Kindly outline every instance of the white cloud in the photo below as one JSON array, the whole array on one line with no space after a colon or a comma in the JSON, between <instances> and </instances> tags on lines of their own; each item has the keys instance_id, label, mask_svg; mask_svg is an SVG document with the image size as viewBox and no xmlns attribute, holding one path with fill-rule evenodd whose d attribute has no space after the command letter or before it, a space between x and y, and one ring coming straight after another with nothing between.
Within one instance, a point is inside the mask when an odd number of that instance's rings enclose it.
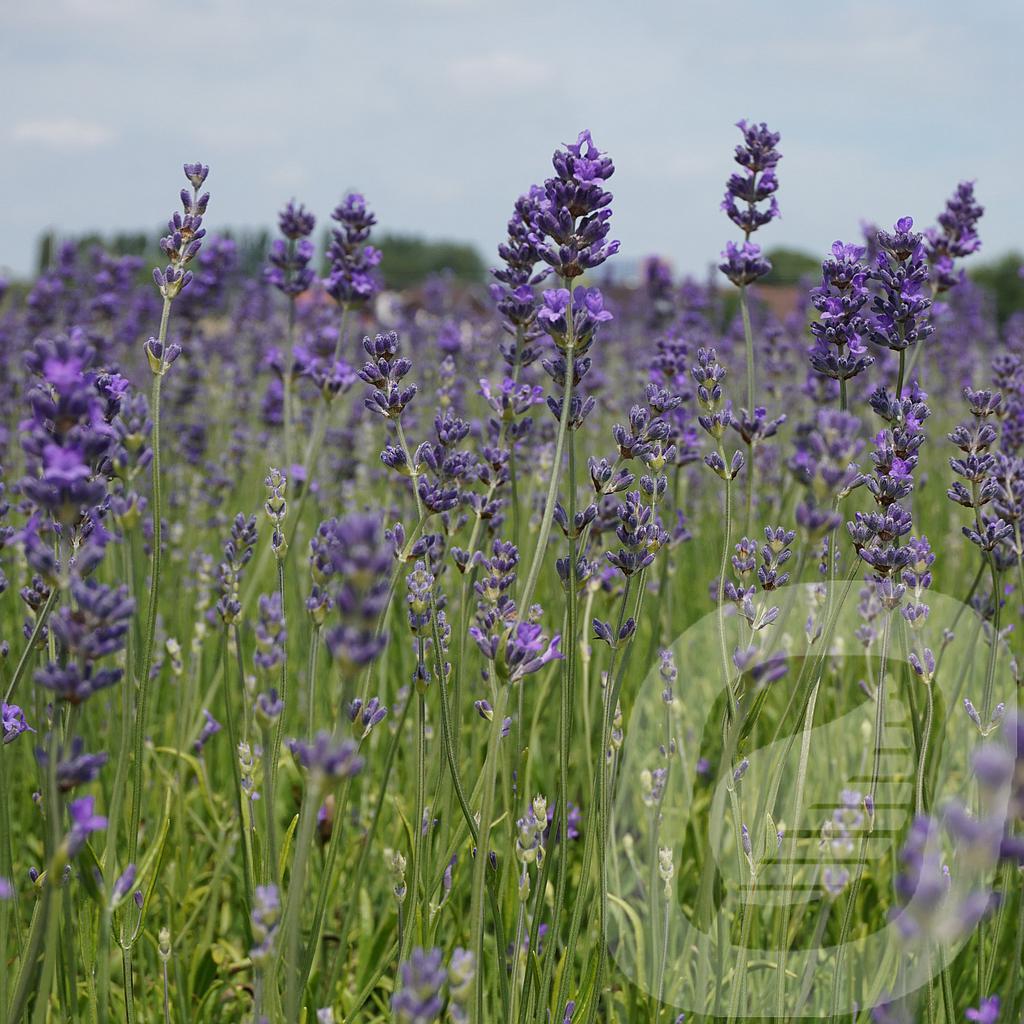
<instances>
[{"instance_id":1,"label":"white cloud","mask_svg":"<svg viewBox=\"0 0 1024 1024\"><path fill-rule=\"evenodd\" d=\"M524 55L506 52L501 52L456 58L448 69L448 77L458 88L469 94L486 94L491 95L520 93L526 90L544 88L550 85L554 78L554 70L551 65Z\"/></svg>"},{"instance_id":2,"label":"white cloud","mask_svg":"<svg viewBox=\"0 0 1024 1024\"><path fill-rule=\"evenodd\" d=\"M272 185L280 189L286 190L291 189L295 190L308 186L309 182L308 165L295 160L287 160L273 163L267 172L267 181Z\"/></svg>"},{"instance_id":3,"label":"white cloud","mask_svg":"<svg viewBox=\"0 0 1024 1024\"><path fill-rule=\"evenodd\" d=\"M114 140L114 133L107 127L98 123L72 118L55 117L24 120L15 124L11 133L14 142L68 152L74 152L96 149Z\"/></svg>"}]
</instances>

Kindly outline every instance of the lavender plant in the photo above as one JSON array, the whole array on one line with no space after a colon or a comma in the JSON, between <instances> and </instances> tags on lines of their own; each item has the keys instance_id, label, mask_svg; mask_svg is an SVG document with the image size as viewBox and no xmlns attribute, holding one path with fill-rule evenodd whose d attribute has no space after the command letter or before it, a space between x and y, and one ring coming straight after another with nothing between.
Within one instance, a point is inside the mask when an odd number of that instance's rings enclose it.
<instances>
[{"instance_id":1,"label":"lavender plant","mask_svg":"<svg viewBox=\"0 0 1024 1024\"><path fill-rule=\"evenodd\" d=\"M314 212L288 202L260 273L244 273L238 245L207 233L206 166L192 163L151 286L138 259L67 243L35 280L0 291L0 558L0 1021L525 1023L833 1018L1011 1022L1024 1014L1022 719L1016 708L1024 583L1024 380L1019 317L1001 325L960 262L979 250L981 209L972 184L960 184L934 228L918 234L910 217L826 252L819 281L781 318L767 302L769 264L752 238L778 216L779 133L745 121L722 208L742 234L720 261L729 285L676 278L665 260L649 258L637 283L610 276L613 163L586 131L555 151L548 176L515 199L489 283L431 279L419 291L388 295L370 207L352 192L333 210L322 279L315 264ZM745 362L744 403L734 409L726 372Z\"/></svg>"}]
</instances>

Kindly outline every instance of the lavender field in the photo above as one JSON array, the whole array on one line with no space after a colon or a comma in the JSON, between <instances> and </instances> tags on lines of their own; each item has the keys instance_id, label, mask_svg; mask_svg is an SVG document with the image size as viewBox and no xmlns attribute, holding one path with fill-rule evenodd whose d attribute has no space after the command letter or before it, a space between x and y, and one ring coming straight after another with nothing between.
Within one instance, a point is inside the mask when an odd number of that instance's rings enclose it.
<instances>
[{"instance_id":1,"label":"lavender field","mask_svg":"<svg viewBox=\"0 0 1024 1024\"><path fill-rule=\"evenodd\" d=\"M386 290L374 196L347 192L332 212L287 202L259 272L245 272L237 244L218 223L218 168L187 162L166 232L141 259L67 242L38 276L0 291L0 689L0 1021L567 1024L815 1019L1013 1024L1024 1017L1024 718L1017 709L1024 606L1024 310L997 310L993 294L968 276L985 236L981 186L951 180L948 202L833 243L812 279L778 289L766 253L780 211L803 201L786 187L784 126L748 120L721 156L723 252L706 280L677 275L659 258L620 274L615 165L589 131L536 156L537 178L508 199L507 237L495 238L489 282L434 275L415 288Z\"/></svg>"}]
</instances>

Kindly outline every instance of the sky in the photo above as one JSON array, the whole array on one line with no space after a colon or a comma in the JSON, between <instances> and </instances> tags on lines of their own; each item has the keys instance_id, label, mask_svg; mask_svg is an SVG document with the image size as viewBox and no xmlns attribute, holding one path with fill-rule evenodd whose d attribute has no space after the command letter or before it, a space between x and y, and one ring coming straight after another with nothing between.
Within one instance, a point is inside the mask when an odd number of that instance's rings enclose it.
<instances>
[{"instance_id":1,"label":"sky","mask_svg":"<svg viewBox=\"0 0 1024 1024\"><path fill-rule=\"evenodd\" d=\"M74 233L157 228L175 208L185 160L210 164L208 229L270 226L283 203L294 197L316 211L322 226L345 190L363 190L383 230L468 241L490 260L518 195L549 174L552 150L586 128L615 161L613 236L621 240L624 263L661 253L680 271L703 273L735 232L719 208L741 117L765 122L782 134L778 198L783 217L760 233L764 247L788 246L822 254L835 238L853 239L864 220L886 225L909 213L921 227L932 223L958 180L973 179L986 213L981 225L983 253L994 257L1024 244L1021 40L1024 36L1024 2L992 0L967 5L939 0L609 0L499 3L494 0L161 0L0 0L0 268L22 275L34 266L37 238L45 229Z\"/></svg>"}]
</instances>

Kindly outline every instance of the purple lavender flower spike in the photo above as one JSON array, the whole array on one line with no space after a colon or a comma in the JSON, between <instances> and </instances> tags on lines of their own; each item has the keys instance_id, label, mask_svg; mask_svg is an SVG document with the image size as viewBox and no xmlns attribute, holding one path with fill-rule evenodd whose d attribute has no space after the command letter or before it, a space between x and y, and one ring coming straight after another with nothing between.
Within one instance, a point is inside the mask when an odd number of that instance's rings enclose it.
<instances>
[{"instance_id":1,"label":"purple lavender flower spike","mask_svg":"<svg viewBox=\"0 0 1024 1024\"><path fill-rule=\"evenodd\" d=\"M64 606L51 618L51 628L68 657L65 663L51 662L34 676L38 684L53 691L62 699L72 704L79 704L99 690L116 684L122 677L122 669L96 667L97 660L122 650L134 608L134 603L127 593L127 588L111 588L93 581L83 581L76 578L70 583L74 606Z\"/></svg>"},{"instance_id":2,"label":"purple lavender flower spike","mask_svg":"<svg viewBox=\"0 0 1024 1024\"><path fill-rule=\"evenodd\" d=\"M292 240L309 237L313 232L316 221L314 215L301 204L297 206L294 201L290 201L279 215L279 229L286 238Z\"/></svg>"},{"instance_id":3,"label":"purple lavender flower spike","mask_svg":"<svg viewBox=\"0 0 1024 1024\"><path fill-rule=\"evenodd\" d=\"M357 375L371 387L364 401L365 407L389 419L399 418L418 390L415 385L402 386L401 382L413 366L408 358L398 356L399 340L398 333L393 331L386 334L377 334L374 339L364 338L362 346L370 358Z\"/></svg>"},{"instance_id":4,"label":"purple lavender flower spike","mask_svg":"<svg viewBox=\"0 0 1024 1024\"><path fill-rule=\"evenodd\" d=\"M193 744L193 748L196 754L201 754L205 746L212 737L222 729L221 725L205 707L203 710L204 722L199 734Z\"/></svg>"},{"instance_id":5,"label":"purple lavender flower spike","mask_svg":"<svg viewBox=\"0 0 1024 1024\"><path fill-rule=\"evenodd\" d=\"M655 514L653 504L645 503L640 490L627 493L625 502L619 505L617 512L619 523L615 532L621 546L617 551L608 552L606 556L609 562L627 577L634 575L651 564L659 551L668 541L669 537Z\"/></svg>"},{"instance_id":6,"label":"purple lavender flower spike","mask_svg":"<svg viewBox=\"0 0 1024 1024\"><path fill-rule=\"evenodd\" d=\"M813 369L823 375L844 383L862 372L875 361L867 352L864 341L868 333L868 325L861 312L869 297L867 282L869 275L868 267L861 261L865 252L864 247L837 241L832 246L832 255L822 263L822 284L811 292L812 303L820 315L819 320L811 325L811 332L815 340L809 356Z\"/></svg>"},{"instance_id":7,"label":"purple lavender flower spike","mask_svg":"<svg viewBox=\"0 0 1024 1024\"><path fill-rule=\"evenodd\" d=\"M19 735L25 732L36 732L28 724L21 708L17 705L2 703L0 707L2 726L2 739L5 744L13 742Z\"/></svg>"},{"instance_id":8,"label":"purple lavender flower spike","mask_svg":"<svg viewBox=\"0 0 1024 1024\"><path fill-rule=\"evenodd\" d=\"M577 286L572 292L572 327L573 350L577 360L585 355L592 343L598 325L614 319L612 313L604 308L604 299L599 289ZM545 330L562 352L566 350L569 330L568 317L570 294L568 288L546 290L543 294L543 303L536 317L545 325Z\"/></svg>"},{"instance_id":9,"label":"purple lavender flower spike","mask_svg":"<svg viewBox=\"0 0 1024 1024\"><path fill-rule=\"evenodd\" d=\"M338 742L334 741L328 732L321 730L311 742L296 740L289 741L288 745L298 764L310 771L331 778L344 778L356 776L363 768L364 760L357 752L358 748L355 742L348 739Z\"/></svg>"},{"instance_id":10,"label":"purple lavender flower spike","mask_svg":"<svg viewBox=\"0 0 1024 1024\"><path fill-rule=\"evenodd\" d=\"M71 582L71 595L73 606L65 606L51 620L52 629L57 638L71 656L89 663L122 650L135 607L135 601L129 596L127 587L110 587L93 580L76 580Z\"/></svg>"},{"instance_id":11,"label":"purple lavender flower spike","mask_svg":"<svg viewBox=\"0 0 1024 1024\"><path fill-rule=\"evenodd\" d=\"M224 625L230 625L236 621L241 612L241 604L239 596L242 571L251 559L258 535L255 515L251 515L247 518L239 512L233 520L231 530L223 549L223 558L216 570L218 595L216 610Z\"/></svg>"},{"instance_id":12,"label":"purple lavender flower spike","mask_svg":"<svg viewBox=\"0 0 1024 1024\"><path fill-rule=\"evenodd\" d=\"M449 974L443 964L443 953L438 947L427 951L417 946L413 951L409 960L401 964L399 970L400 980L392 1000L392 1010L399 1024L432 1024L439 1019L444 1003L442 994Z\"/></svg>"},{"instance_id":13,"label":"purple lavender flower spike","mask_svg":"<svg viewBox=\"0 0 1024 1024\"><path fill-rule=\"evenodd\" d=\"M502 346L502 355L510 367L532 365L538 351L530 344L539 334L535 321L537 311L535 289L550 273L550 267L542 266L538 271L537 266L542 260L536 224L546 194L543 188L535 185L515 202L513 217L509 220L507 241L498 246L498 254L505 266L490 270L496 282L490 286L491 295L504 319L503 327L511 339Z\"/></svg>"},{"instance_id":14,"label":"purple lavender flower spike","mask_svg":"<svg viewBox=\"0 0 1024 1024\"><path fill-rule=\"evenodd\" d=\"M286 295L293 297L305 292L312 284L316 276L314 270L309 265L314 253L314 247L308 237L315 227L315 217L300 204L297 208L294 202L289 202L279 215L279 227L284 238L272 241L264 276L265 280Z\"/></svg>"},{"instance_id":15,"label":"purple lavender flower spike","mask_svg":"<svg viewBox=\"0 0 1024 1024\"><path fill-rule=\"evenodd\" d=\"M938 826L934 819L919 815L913 822L905 844L899 855L902 868L895 881L896 893L908 907L896 916L896 923L903 935L909 938L928 928L937 916L948 890L948 882L942 867L938 842Z\"/></svg>"},{"instance_id":16,"label":"purple lavender flower spike","mask_svg":"<svg viewBox=\"0 0 1024 1024\"><path fill-rule=\"evenodd\" d=\"M93 369L98 357L95 347L84 331L75 328L66 336L38 339L24 358L27 369L39 378L27 394L32 416L21 424L21 442L26 458L27 473L21 484L22 492L34 503L43 517L86 534L89 522L95 522L107 492L107 483L101 471L114 447L117 435L107 419L109 399L105 399L100 377Z\"/></svg>"},{"instance_id":17,"label":"purple lavender flower spike","mask_svg":"<svg viewBox=\"0 0 1024 1024\"><path fill-rule=\"evenodd\" d=\"M154 269L153 278L164 300L173 300L192 280L192 271L186 268L199 252L206 230L201 226L209 201L209 193L200 194L199 190L205 182L209 169L206 165L196 164L184 164L184 172L192 187L192 193L183 188L180 195L184 213L174 213L168 223L168 234L161 239L160 247L169 260L164 270ZM153 359L153 353L147 350L147 354Z\"/></svg>"},{"instance_id":18,"label":"purple lavender flower spike","mask_svg":"<svg viewBox=\"0 0 1024 1024\"><path fill-rule=\"evenodd\" d=\"M135 864L130 863L125 869L119 877L115 880L112 891L113 903L118 903L126 897L131 890L134 884L137 872Z\"/></svg>"},{"instance_id":19,"label":"purple lavender flower spike","mask_svg":"<svg viewBox=\"0 0 1024 1024\"><path fill-rule=\"evenodd\" d=\"M255 666L269 675L284 662L286 654L287 631L280 593L276 591L269 595L261 595L258 604L258 619L255 631L256 648L253 658Z\"/></svg>"},{"instance_id":20,"label":"purple lavender flower spike","mask_svg":"<svg viewBox=\"0 0 1024 1024\"><path fill-rule=\"evenodd\" d=\"M967 1020L981 1024L995 1024L998 1020L1002 1001L998 995L993 995L981 1001L978 1008L970 1008L964 1012Z\"/></svg>"},{"instance_id":21,"label":"purple lavender flower spike","mask_svg":"<svg viewBox=\"0 0 1024 1024\"><path fill-rule=\"evenodd\" d=\"M269 691L261 693L257 696L256 707L256 714L260 721L267 724L277 721L284 709L284 703L276 689L272 687Z\"/></svg>"},{"instance_id":22,"label":"purple lavender flower spike","mask_svg":"<svg viewBox=\"0 0 1024 1024\"><path fill-rule=\"evenodd\" d=\"M886 994L884 1000L871 1009L871 1019L874 1024L914 1024L909 1008L904 1001L890 1000Z\"/></svg>"},{"instance_id":23,"label":"purple lavender flower spike","mask_svg":"<svg viewBox=\"0 0 1024 1024\"><path fill-rule=\"evenodd\" d=\"M738 287L746 287L771 271L771 263L761 255L761 248L750 241L752 234L780 215L775 195L778 185L775 169L782 155L776 150L781 135L769 130L765 123L755 124L741 120L737 124L743 135L743 143L737 146L734 159L745 173L734 172L728 179L722 207L731 221L744 232L744 241L739 245L728 241L718 268ZM767 201L767 209L760 205Z\"/></svg>"},{"instance_id":24,"label":"purple lavender flower spike","mask_svg":"<svg viewBox=\"0 0 1024 1024\"><path fill-rule=\"evenodd\" d=\"M71 820L71 829L66 839L67 848L69 857L74 857L84 846L90 834L105 829L107 825L107 818L95 813L95 798L91 796L85 796L69 802L68 809Z\"/></svg>"},{"instance_id":25,"label":"purple lavender flower spike","mask_svg":"<svg viewBox=\"0 0 1024 1024\"><path fill-rule=\"evenodd\" d=\"M539 246L540 258L550 265L559 277L569 281L598 266L618 251L619 242L606 240L610 227L612 195L602 185L614 172L614 164L593 142L590 131L581 131L576 142L556 151L552 159L555 175L544 182L544 198L539 204L535 222L537 233L546 239Z\"/></svg>"},{"instance_id":26,"label":"purple lavender flower spike","mask_svg":"<svg viewBox=\"0 0 1024 1024\"><path fill-rule=\"evenodd\" d=\"M331 215L337 226L333 229L327 255L330 267L325 283L326 291L341 305L361 304L370 301L380 288L375 271L381 260L381 252L367 243L376 219L361 194L353 192L348 194Z\"/></svg>"},{"instance_id":27,"label":"purple lavender flower spike","mask_svg":"<svg viewBox=\"0 0 1024 1024\"><path fill-rule=\"evenodd\" d=\"M938 217L938 226L925 231L925 245L936 294L946 291L963 279L963 271L958 274L954 273L955 260L980 251L982 242L975 229L985 210L975 199L973 182L960 182L953 194L947 201L944 211Z\"/></svg>"},{"instance_id":28,"label":"purple lavender flower spike","mask_svg":"<svg viewBox=\"0 0 1024 1024\"><path fill-rule=\"evenodd\" d=\"M472 952L457 946L450 958L448 970L448 979L449 997L448 1012L454 1024L467 1024L469 1018L468 1007L473 981L476 975L476 957Z\"/></svg>"},{"instance_id":29,"label":"purple lavender flower spike","mask_svg":"<svg viewBox=\"0 0 1024 1024\"><path fill-rule=\"evenodd\" d=\"M279 892L274 884L263 886L256 886L254 894L254 903L251 915L252 932L256 945L250 952L250 956L255 964L263 966L270 962L274 951L274 946L281 916L281 904Z\"/></svg>"},{"instance_id":30,"label":"purple lavender flower spike","mask_svg":"<svg viewBox=\"0 0 1024 1024\"><path fill-rule=\"evenodd\" d=\"M753 283L770 272L772 268L771 262L761 254L760 246L747 240L738 245L732 242L726 242L726 248L721 254L722 261L719 265L719 269L734 284L741 287Z\"/></svg>"},{"instance_id":31,"label":"purple lavender flower spike","mask_svg":"<svg viewBox=\"0 0 1024 1024\"><path fill-rule=\"evenodd\" d=\"M746 239L755 231L780 215L775 195L778 185L775 169L782 156L776 148L781 138L780 133L770 131L765 123L756 124L741 120L736 125L743 134L743 143L736 147L734 160L744 169L745 174L733 173L728 180L722 207L731 221L743 231ZM767 209L761 209L759 204L771 200ZM737 204L737 200L746 206L741 209Z\"/></svg>"},{"instance_id":32,"label":"purple lavender flower spike","mask_svg":"<svg viewBox=\"0 0 1024 1024\"><path fill-rule=\"evenodd\" d=\"M872 276L882 290L871 304L873 315L869 327L871 340L877 345L899 352L927 339L935 330L926 318L932 302L923 292L929 276L924 253L923 236L913 231L913 218L904 216L896 222L893 232L879 231L877 237L879 250Z\"/></svg>"},{"instance_id":33,"label":"purple lavender flower spike","mask_svg":"<svg viewBox=\"0 0 1024 1024\"><path fill-rule=\"evenodd\" d=\"M359 697L350 703L348 712L357 740L365 739L375 727L388 716L388 708L380 703L379 697L374 697L364 703Z\"/></svg>"},{"instance_id":34,"label":"purple lavender flower spike","mask_svg":"<svg viewBox=\"0 0 1024 1024\"><path fill-rule=\"evenodd\" d=\"M84 749L84 742L80 736L72 739L70 751L59 750L56 772L58 787L63 794L70 792L77 787L93 781L98 777L100 769L106 764L108 757L107 753L89 754ZM36 753L40 764L45 765L47 759L45 751L39 749Z\"/></svg>"},{"instance_id":35,"label":"purple lavender flower spike","mask_svg":"<svg viewBox=\"0 0 1024 1024\"><path fill-rule=\"evenodd\" d=\"M310 563L314 581L324 590L325 598L339 614L340 623L328 627L324 637L328 647L343 666L363 667L377 657L387 644L387 634L378 634L376 623L387 602L391 557L382 540L382 525L379 517L369 514L355 514L338 519L330 519L322 522L310 544Z\"/></svg>"}]
</instances>

